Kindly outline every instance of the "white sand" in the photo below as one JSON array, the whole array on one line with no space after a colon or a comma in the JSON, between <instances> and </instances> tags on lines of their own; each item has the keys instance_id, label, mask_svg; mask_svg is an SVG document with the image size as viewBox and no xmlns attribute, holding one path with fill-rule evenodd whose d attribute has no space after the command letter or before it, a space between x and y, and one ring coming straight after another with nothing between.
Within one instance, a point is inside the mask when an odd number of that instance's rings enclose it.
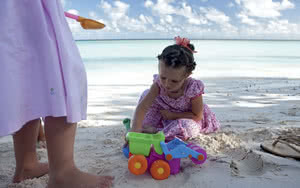
<instances>
[{"instance_id":1,"label":"white sand","mask_svg":"<svg viewBox=\"0 0 300 188\"><path fill-rule=\"evenodd\" d=\"M300 134L300 80L277 78L220 78L216 79L202 79L206 85L206 92L204 99L216 114L222 125L222 129L216 133L200 136L192 141L207 149L208 159L203 165L198 166L193 164L188 158L181 161L181 172L176 175L171 175L167 180L159 181L152 179L149 173L139 176L131 175L127 169L127 160L123 155L121 149L125 132L121 119L131 116L140 94L148 85L130 86L89 86L89 97L88 120L80 122L76 138L75 151L76 164L83 170L92 173L102 175L111 175L115 177L114 187L140 187L151 188L162 187L166 188L183 187L208 187L267 187L271 188L280 187L300 187L300 162L293 159L278 157L262 151L259 146L264 140L275 138L279 134L285 132L294 132ZM37 179L27 180L19 184L10 184L15 165L12 140L10 136L0 138L0 187L31 187L40 188L45 187L48 179L47 175ZM38 154L42 161L47 161L46 149L38 149Z\"/></svg>"}]
</instances>

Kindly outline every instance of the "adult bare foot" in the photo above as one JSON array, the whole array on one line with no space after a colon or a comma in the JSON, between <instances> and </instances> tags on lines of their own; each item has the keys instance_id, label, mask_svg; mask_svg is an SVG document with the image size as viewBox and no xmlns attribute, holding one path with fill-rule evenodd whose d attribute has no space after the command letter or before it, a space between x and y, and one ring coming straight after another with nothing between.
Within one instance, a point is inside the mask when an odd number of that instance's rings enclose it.
<instances>
[{"instance_id":1,"label":"adult bare foot","mask_svg":"<svg viewBox=\"0 0 300 188\"><path fill-rule=\"evenodd\" d=\"M17 174L15 174L13 179L13 183L18 183L24 180L28 179L37 178L42 176L48 173L49 169L48 163L37 163L37 164L27 167L24 168L23 172L21 172Z\"/></svg>"},{"instance_id":2,"label":"adult bare foot","mask_svg":"<svg viewBox=\"0 0 300 188\"><path fill-rule=\"evenodd\" d=\"M114 178L110 176L97 176L82 172L75 168L75 169L70 170L60 175L55 177L50 175L50 177L47 188L71 188L69 187L76 188L109 188L112 186L112 182Z\"/></svg>"}]
</instances>

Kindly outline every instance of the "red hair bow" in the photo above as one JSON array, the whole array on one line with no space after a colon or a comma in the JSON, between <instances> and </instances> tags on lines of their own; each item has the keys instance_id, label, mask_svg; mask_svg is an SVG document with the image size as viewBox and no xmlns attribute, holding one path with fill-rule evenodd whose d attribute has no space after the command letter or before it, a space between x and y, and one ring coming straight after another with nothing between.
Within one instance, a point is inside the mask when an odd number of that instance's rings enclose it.
<instances>
[{"instance_id":1,"label":"red hair bow","mask_svg":"<svg viewBox=\"0 0 300 188\"><path fill-rule=\"evenodd\" d=\"M175 40L177 45L180 45L185 47L191 51L192 53L196 53L198 52L193 50L187 45L190 44L190 40L186 38L182 38L179 36L175 37L174 40Z\"/></svg>"}]
</instances>

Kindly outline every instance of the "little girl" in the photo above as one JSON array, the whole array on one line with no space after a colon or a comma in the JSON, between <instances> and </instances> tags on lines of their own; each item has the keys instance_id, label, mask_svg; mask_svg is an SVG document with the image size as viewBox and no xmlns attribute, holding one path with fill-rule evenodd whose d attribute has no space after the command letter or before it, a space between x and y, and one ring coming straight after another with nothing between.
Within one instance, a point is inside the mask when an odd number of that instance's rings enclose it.
<instances>
[{"instance_id":1,"label":"little girl","mask_svg":"<svg viewBox=\"0 0 300 188\"><path fill-rule=\"evenodd\" d=\"M197 136L201 133L208 133L213 132L219 129L220 124L215 115L203 101L202 94L204 94L204 85L202 81L189 77L196 66L193 55L194 51L194 47L187 38L175 37L176 44L166 47L158 57L159 62L158 69L159 75L154 75L154 79L151 88L144 91L136 108L131 131L138 132L143 132L154 133L158 131L163 131L167 141L172 140L175 136L184 140Z\"/></svg>"}]
</instances>

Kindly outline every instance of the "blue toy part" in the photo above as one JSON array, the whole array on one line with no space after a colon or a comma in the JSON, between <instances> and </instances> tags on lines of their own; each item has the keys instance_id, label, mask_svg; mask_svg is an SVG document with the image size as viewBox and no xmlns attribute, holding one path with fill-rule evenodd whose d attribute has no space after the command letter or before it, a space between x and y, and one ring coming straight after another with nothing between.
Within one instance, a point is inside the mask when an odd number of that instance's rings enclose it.
<instances>
[{"instance_id":1,"label":"blue toy part","mask_svg":"<svg viewBox=\"0 0 300 188\"><path fill-rule=\"evenodd\" d=\"M197 159L200 161L204 160L206 159L206 155L202 153L200 153L188 147L187 148L187 144L181 140L177 138L166 144L165 142L160 142L162 149L165 155L166 160L170 161L170 160L178 158L183 158L187 157Z\"/></svg>"},{"instance_id":2,"label":"blue toy part","mask_svg":"<svg viewBox=\"0 0 300 188\"><path fill-rule=\"evenodd\" d=\"M129 158L129 146L127 145L123 147L123 153L126 158Z\"/></svg>"},{"instance_id":3,"label":"blue toy part","mask_svg":"<svg viewBox=\"0 0 300 188\"><path fill-rule=\"evenodd\" d=\"M180 145L184 145L187 146L187 144L180 139L176 137L174 139L166 144L168 149L168 150L172 150L178 146Z\"/></svg>"}]
</instances>

